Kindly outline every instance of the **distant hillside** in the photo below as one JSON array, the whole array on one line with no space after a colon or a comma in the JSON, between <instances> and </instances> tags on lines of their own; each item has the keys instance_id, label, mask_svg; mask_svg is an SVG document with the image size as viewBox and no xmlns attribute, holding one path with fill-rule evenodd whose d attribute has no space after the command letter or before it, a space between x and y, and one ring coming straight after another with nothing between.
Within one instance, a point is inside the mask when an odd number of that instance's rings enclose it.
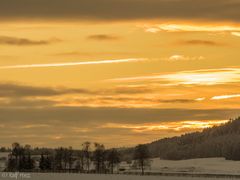
<instances>
[{"instance_id":1,"label":"distant hillside","mask_svg":"<svg viewBox=\"0 0 240 180\"><path fill-rule=\"evenodd\" d=\"M240 118L234 119L236 120L231 120L227 123L223 125L216 127L205 129L201 132L198 132L186 134L179 137L167 138L147 144L152 157L159 157L163 159L174 160L178 160L196 158L221 157L231 160L240 160Z\"/></svg>"}]
</instances>

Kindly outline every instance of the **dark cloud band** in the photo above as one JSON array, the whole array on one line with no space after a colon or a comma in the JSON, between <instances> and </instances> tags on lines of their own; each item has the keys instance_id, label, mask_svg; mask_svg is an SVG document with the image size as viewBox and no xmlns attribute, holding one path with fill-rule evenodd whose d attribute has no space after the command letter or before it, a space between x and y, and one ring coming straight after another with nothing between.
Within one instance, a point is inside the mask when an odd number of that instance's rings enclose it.
<instances>
[{"instance_id":1,"label":"dark cloud band","mask_svg":"<svg viewBox=\"0 0 240 180\"><path fill-rule=\"evenodd\" d=\"M159 18L164 19L190 19L225 20L239 22L240 18L240 0L203 0L199 1L193 0L90 0L86 1L72 0L21 0L0 0L0 18L8 20L11 19L56 19L89 20L122 20L145 19L155 19Z\"/></svg>"},{"instance_id":2,"label":"dark cloud band","mask_svg":"<svg viewBox=\"0 0 240 180\"><path fill-rule=\"evenodd\" d=\"M107 41L118 40L120 39L120 37L112 35L104 34L97 34L95 35L91 35L86 38L90 40Z\"/></svg>"},{"instance_id":3,"label":"dark cloud band","mask_svg":"<svg viewBox=\"0 0 240 180\"><path fill-rule=\"evenodd\" d=\"M185 40L187 41L182 41L178 42L178 44L185 45L197 45L212 46L221 46L225 45L225 44L213 41L207 40Z\"/></svg>"},{"instance_id":4,"label":"dark cloud band","mask_svg":"<svg viewBox=\"0 0 240 180\"><path fill-rule=\"evenodd\" d=\"M0 36L0 45L16 45L20 46L33 45L46 45L51 43L51 41L42 40L36 41L25 38L10 37L6 36Z\"/></svg>"},{"instance_id":5,"label":"dark cloud band","mask_svg":"<svg viewBox=\"0 0 240 180\"><path fill-rule=\"evenodd\" d=\"M53 121L58 121L58 123L63 123L74 124L79 121L83 127L92 123L128 123L133 124L150 123L171 122L191 120L227 120L239 116L239 109L226 109L228 110L220 109L156 109L152 109L140 108L136 109L126 108L100 108L78 107L49 107L45 108L24 108L21 109L17 108L0 108L0 117L2 123L9 122L7 121L32 122L45 123Z\"/></svg>"},{"instance_id":6,"label":"dark cloud band","mask_svg":"<svg viewBox=\"0 0 240 180\"><path fill-rule=\"evenodd\" d=\"M84 89L74 89L60 88L42 87L36 87L32 86L15 84L5 83L0 83L0 97L26 97L37 96L35 97L42 96L55 96L60 95L77 93L80 94L90 94L93 93Z\"/></svg>"}]
</instances>

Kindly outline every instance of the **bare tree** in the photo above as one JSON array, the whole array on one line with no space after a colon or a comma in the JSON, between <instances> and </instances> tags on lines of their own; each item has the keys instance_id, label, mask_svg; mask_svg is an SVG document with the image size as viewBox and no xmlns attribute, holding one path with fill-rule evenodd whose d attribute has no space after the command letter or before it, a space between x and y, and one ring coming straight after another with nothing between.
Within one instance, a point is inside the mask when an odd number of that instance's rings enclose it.
<instances>
[{"instance_id":1,"label":"bare tree","mask_svg":"<svg viewBox=\"0 0 240 180\"><path fill-rule=\"evenodd\" d=\"M150 163L149 158L149 153L148 149L146 145L139 145L135 147L134 156L135 163L140 167L142 174L143 175L144 175L144 171L146 166L149 166Z\"/></svg>"},{"instance_id":2,"label":"bare tree","mask_svg":"<svg viewBox=\"0 0 240 180\"><path fill-rule=\"evenodd\" d=\"M55 149L55 154L54 161L55 159L54 167L55 165L54 169L61 170L63 169L64 153L64 149L65 148L61 147L57 149Z\"/></svg>"},{"instance_id":3,"label":"bare tree","mask_svg":"<svg viewBox=\"0 0 240 180\"><path fill-rule=\"evenodd\" d=\"M33 159L31 157L31 147L30 145L26 145L25 147L22 146L18 143L13 143L12 146L12 151L10 155L9 156L8 168L7 169L11 171L28 171L33 169L35 164Z\"/></svg>"},{"instance_id":4,"label":"bare tree","mask_svg":"<svg viewBox=\"0 0 240 180\"><path fill-rule=\"evenodd\" d=\"M76 168L79 172L83 172L84 168L84 154L82 150L80 151L78 151L77 154L78 159L77 162Z\"/></svg>"},{"instance_id":5,"label":"bare tree","mask_svg":"<svg viewBox=\"0 0 240 180\"><path fill-rule=\"evenodd\" d=\"M19 169L19 164L21 163L19 163L21 158L22 150L22 149L19 143L16 142L12 144L12 154L15 158L15 168L18 169Z\"/></svg>"},{"instance_id":6,"label":"bare tree","mask_svg":"<svg viewBox=\"0 0 240 180\"><path fill-rule=\"evenodd\" d=\"M107 158L108 164L110 168L112 175L113 173L114 167L118 164L120 163L120 156L119 152L115 149L110 149L112 150L108 150L107 153Z\"/></svg>"},{"instance_id":7,"label":"bare tree","mask_svg":"<svg viewBox=\"0 0 240 180\"><path fill-rule=\"evenodd\" d=\"M73 161L73 148L70 146L68 149L68 153L67 157L69 158L67 158L68 164L69 169L72 169Z\"/></svg>"},{"instance_id":8,"label":"bare tree","mask_svg":"<svg viewBox=\"0 0 240 180\"><path fill-rule=\"evenodd\" d=\"M95 166L96 172L101 173L105 172L106 168L105 167L105 148L103 144L95 143L95 151L93 153L93 159Z\"/></svg>"},{"instance_id":9,"label":"bare tree","mask_svg":"<svg viewBox=\"0 0 240 180\"><path fill-rule=\"evenodd\" d=\"M86 142L82 144L83 148L82 151L83 149L83 154L85 162L84 164L86 164L87 170L88 173L90 169L90 159L91 155L90 157L91 153L90 151L91 145L91 143L87 141L88 142Z\"/></svg>"}]
</instances>

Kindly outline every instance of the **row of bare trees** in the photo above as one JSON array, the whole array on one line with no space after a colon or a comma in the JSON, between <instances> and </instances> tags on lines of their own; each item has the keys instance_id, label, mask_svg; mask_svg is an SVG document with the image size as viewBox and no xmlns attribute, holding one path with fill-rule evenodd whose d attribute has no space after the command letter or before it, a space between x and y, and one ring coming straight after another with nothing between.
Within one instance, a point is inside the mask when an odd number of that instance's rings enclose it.
<instances>
[{"instance_id":1,"label":"row of bare trees","mask_svg":"<svg viewBox=\"0 0 240 180\"><path fill-rule=\"evenodd\" d=\"M31 147L30 145L26 145L23 147L18 143L13 143L12 146L12 151L10 155L9 154L8 165L7 170L12 171L16 171L30 170L34 168L34 161L31 157Z\"/></svg>"},{"instance_id":2,"label":"row of bare trees","mask_svg":"<svg viewBox=\"0 0 240 180\"><path fill-rule=\"evenodd\" d=\"M54 172L59 171L64 172L71 171L83 173L114 173L114 169L121 163L119 150L115 149L105 149L104 144L85 142L82 146L81 150L75 150L71 147L66 148L62 147L54 149L34 149L29 145L22 146L18 143L13 143L10 155L9 156L7 170L10 171L33 171ZM143 145L138 145L135 149L133 158L135 163L134 163L137 168L141 170L142 174L144 174L144 168L150 164L148 160L149 156L147 146Z\"/></svg>"}]
</instances>

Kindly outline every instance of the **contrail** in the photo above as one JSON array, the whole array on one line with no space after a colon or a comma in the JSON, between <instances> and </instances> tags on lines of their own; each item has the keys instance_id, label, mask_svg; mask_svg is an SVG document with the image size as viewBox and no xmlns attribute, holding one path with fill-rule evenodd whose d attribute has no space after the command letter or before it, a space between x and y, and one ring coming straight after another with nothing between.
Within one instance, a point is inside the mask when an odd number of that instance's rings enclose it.
<instances>
[{"instance_id":1,"label":"contrail","mask_svg":"<svg viewBox=\"0 0 240 180\"><path fill-rule=\"evenodd\" d=\"M15 69L32 68L38 68L55 67L71 66L86 65L104 64L120 63L133 62L143 61L147 59L143 58L130 58L128 59L121 59L109 60L91 61L72 62L64 63L58 63L40 64L34 64L16 65L4 66L0 66L0 69Z\"/></svg>"}]
</instances>

